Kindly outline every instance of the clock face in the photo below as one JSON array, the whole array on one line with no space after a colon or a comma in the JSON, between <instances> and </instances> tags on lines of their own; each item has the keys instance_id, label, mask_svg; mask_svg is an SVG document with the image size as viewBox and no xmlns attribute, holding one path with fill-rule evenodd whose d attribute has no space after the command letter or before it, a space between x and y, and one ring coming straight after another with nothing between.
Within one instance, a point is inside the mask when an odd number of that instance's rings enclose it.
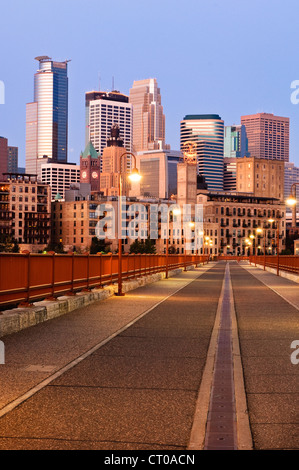
<instances>
[{"instance_id":1,"label":"clock face","mask_svg":"<svg viewBox=\"0 0 299 470\"><path fill-rule=\"evenodd\" d=\"M88 172L84 171L82 173L82 177L84 180L87 176L87 173Z\"/></svg>"},{"instance_id":2,"label":"clock face","mask_svg":"<svg viewBox=\"0 0 299 470\"><path fill-rule=\"evenodd\" d=\"M94 171L93 173L92 171L92 178L97 179L98 177L98 173Z\"/></svg>"}]
</instances>

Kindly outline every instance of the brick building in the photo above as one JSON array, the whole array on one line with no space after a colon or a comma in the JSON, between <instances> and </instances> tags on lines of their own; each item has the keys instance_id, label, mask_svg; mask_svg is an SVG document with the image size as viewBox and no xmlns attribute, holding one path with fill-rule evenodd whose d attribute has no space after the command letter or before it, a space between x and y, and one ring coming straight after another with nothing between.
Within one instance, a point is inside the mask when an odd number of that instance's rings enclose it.
<instances>
[{"instance_id":1,"label":"brick building","mask_svg":"<svg viewBox=\"0 0 299 470\"><path fill-rule=\"evenodd\" d=\"M16 174L8 173L4 175L6 180L0 183L0 233L10 237L16 239L22 250L28 250L34 252L41 250L50 242L50 219L51 203L50 188L48 185L38 182L36 175Z\"/></svg>"}]
</instances>

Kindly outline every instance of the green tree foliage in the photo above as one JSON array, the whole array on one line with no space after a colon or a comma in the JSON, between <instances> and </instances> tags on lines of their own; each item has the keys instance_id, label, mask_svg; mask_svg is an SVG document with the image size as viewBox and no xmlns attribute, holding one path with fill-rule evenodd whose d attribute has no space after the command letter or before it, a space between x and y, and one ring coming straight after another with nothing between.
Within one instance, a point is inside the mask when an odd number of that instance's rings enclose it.
<instances>
[{"instance_id":1,"label":"green tree foliage","mask_svg":"<svg viewBox=\"0 0 299 470\"><path fill-rule=\"evenodd\" d=\"M107 250L107 246L105 242L105 240L99 239L97 237L93 237L92 240L92 242L90 248L90 254L96 254L100 252L106 252Z\"/></svg>"},{"instance_id":2,"label":"green tree foliage","mask_svg":"<svg viewBox=\"0 0 299 470\"><path fill-rule=\"evenodd\" d=\"M6 252L15 253L19 253L20 249L18 244L17 241L9 236L3 235L5 234L0 234L0 252Z\"/></svg>"},{"instance_id":3,"label":"green tree foliage","mask_svg":"<svg viewBox=\"0 0 299 470\"><path fill-rule=\"evenodd\" d=\"M45 251L50 252L48 251L53 251L53 252L62 254L65 253L63 245L60 241L59 243L49 243L45 249Z\"/></svg>"},{"instance_id":4,"label":"green tree foliage","mask_svg":"<svg viewBox=\"0 0 299 470\"><path fill-rule=\"evenodd\" d=\"M131 244L130 249L130 253L141 254L155 254L156 252L155 242L149 238L146 240L141 240L141 241L137 239Z\"/></svg>"}]
</instances>

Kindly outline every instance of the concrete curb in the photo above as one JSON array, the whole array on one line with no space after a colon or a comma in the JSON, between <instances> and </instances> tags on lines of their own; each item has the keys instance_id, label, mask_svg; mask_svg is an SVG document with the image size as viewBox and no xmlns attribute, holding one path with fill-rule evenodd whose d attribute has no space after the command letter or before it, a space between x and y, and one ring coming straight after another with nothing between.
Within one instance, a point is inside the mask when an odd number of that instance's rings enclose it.
<instances>
[{"instance_id":1,"label":"concrete curb","mask_svg":"<svg viewBox=\"0 0 299 470\"><path fill-rule=\"evenodd\" d=\"M298 274L294 274L290 272L281 270L280 268L279 272L279 276L290 280L294 282L299 283L299 278ZM277 269L275 268L267 267L267 265L265 271L272 273L276 275L277 273ZM255 265L254 263L247 265L254 267L264 270L264 266L259 264Z\"/></svg>"},{"instance_id":2,"label":"concrete curb","mask_svg":"<svg viewBox=\"0 0 299 470\"><path fill-rule=\"evenodd\" d=\"M7 335L18 332L24 329L38 324L60 316L98 301L104 300L112 296L116 293L118 288L117 284L112 284L101 289L97 288L89 292L80 292L72 296L64 296L60 297L55 301L43 301L35 302L33 307L25 308L16 308L0 312L0 338ZM165 272L161 272L123 282L123 290L124 293L155 282L165 279ZM168 272L169 277L175 276L183 271L183 267ZM193 270L195 266L189 266L186 270Z\"/></svg>"}]
</instances>

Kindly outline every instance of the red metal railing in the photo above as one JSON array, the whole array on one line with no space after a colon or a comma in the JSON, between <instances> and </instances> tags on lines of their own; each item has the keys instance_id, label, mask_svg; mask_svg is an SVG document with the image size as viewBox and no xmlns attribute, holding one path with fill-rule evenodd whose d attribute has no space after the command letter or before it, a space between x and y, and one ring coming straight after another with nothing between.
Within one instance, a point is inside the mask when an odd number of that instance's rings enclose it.
<instances>
[{"instance_id":1,"label":"red metal railing","mask_svg":"<svg viewBox=\"0 0 299 470\"><path fill-rule=\"evenodd\" d=\"M236 260L238 261L249 260L249 257L247 256L242 256L224 255L219 255L217 259L219 261L223 260L225 261L227 260L232 261Z\"/></svg>"},{"instance_id":2,"label":"red metal railing","mask_svg":"<svg viewBox=\"0 0 299 470\"><path fill-rule=\"evenodd\" d=\"M106 254L91 255L59 254L22 254L0 253L0 309L7 305L23 303L28 303L46 298L51 299L67 294L90 288L99 287L116 282L118 278L118 255ZM189 255L168 255L168 265L166 266L166 254L136 254L122 256L122 279L126 280L155 273L174 269L207 262L209 256Z\"/></svg>"},{"instance_id":3,"label":"red metal railing","mask_svg":"<svg viewBox=\"0 0 299 470\"><path fill-rule=\"evenodd\" d=\"M277 270L278 275L280 270L291 272L299 274L299 256L282 255L276 256L278 255L267 255L265 256L261 255L257 256L249 256L250 263L261 265L265 267L269 267Z\"/></svg>"}]
</instances>

